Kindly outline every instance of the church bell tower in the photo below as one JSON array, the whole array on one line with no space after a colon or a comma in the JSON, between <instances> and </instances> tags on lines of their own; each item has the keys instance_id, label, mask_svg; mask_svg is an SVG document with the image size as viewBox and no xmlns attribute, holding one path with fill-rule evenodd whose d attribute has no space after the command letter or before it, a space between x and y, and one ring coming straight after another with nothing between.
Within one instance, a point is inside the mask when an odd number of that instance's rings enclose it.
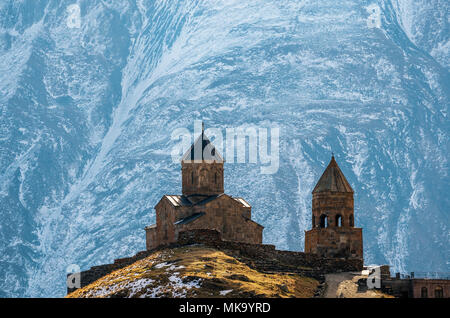
<instances>
[{"instance_id":1,"label":"church bell tower","mask_svg":"<svg viewBox=\"0 0 450 318\"><path fill-rule=\"evenodd\" d=\"M312 193L312 229L305 232L305 252L310 253L317 254L323 257L363 258L362 229L354 227L354 192L352 188L339 167L333 155L331 160L315 187Z\"/></svg>"},{"instance_id":2,"label":"church bell tower","mask_svg":"<svg viewBox=\"0 0 450 318\"><path fill-rule=\"evenodd\" d=\"M218 195L224 193L224 168L223 170L224 161L222 157L204 133L204 126L202 123L202 132L201 134L190 148L184 155L181 160L182 172L182 193L186 196L205 196Z\"/></svg>"}]
</instances>

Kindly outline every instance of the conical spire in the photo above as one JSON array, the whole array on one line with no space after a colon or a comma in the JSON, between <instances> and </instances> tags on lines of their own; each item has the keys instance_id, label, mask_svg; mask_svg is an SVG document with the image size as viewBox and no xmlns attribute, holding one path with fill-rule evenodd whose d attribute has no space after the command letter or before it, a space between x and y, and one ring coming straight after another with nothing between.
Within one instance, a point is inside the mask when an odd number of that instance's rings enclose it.
<instances>
[{"instance_id":1,"label":"conical spire","mask_svg":"<svg viewBox=\"0 0 450 318\"><path fill-rule=\"evenodd\" d=\"M329 191L334 192L342 192L353 193L353 190L335 160L334 156L333 154L331 160L315 187L312 193L325 192Z\"/></svg>"},{"instance_id":2,"label":"conical spire","mask_svg":"<svg viewBox=\"0 0 450 318\"><path fill-rule=\"evenodd\" d=\"M204 132L204 124L202 121L202 132L187 152L182 156L182 161L215 161L220 163L224 161L222 157L215 147L210 141Z\"/></svg>"}]
</instances>

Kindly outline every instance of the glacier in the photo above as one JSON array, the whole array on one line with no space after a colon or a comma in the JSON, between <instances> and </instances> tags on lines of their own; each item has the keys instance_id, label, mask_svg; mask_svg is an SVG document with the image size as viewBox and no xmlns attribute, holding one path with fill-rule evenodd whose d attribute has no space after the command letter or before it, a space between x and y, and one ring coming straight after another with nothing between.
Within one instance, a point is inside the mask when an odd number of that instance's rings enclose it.
<instances>
[{"instance_id":1,"label":"glacier","mask_svg":"<svg viewBox=\"0 0 450 318\"><path fill-rule=\"evenodd\" d=\"M181 193L180 165L171 161L170 153L175 144L170 134L180 126L193 130L194 120L204 120L207 127L280 127L280 166L277 174L261 175L258 163L225 164L225 189L228 194L244 197L253 206L253 220L265 226L263 242L274 244L280 249L304 250L304 232L311 226L311 191L333 153L355 192L355 224L363 229L366 264L390 264L396 272L421 271L450 272L449 165L449 128L448 111L450 92L449 43L449 2L444 0L324 0L248 1L228 0L193 1L109 0L0 0L0 297L64 297L66 268L73 263L84 269L137 253L145 248L143 227L155 221L154 206L163 194ZM71 20L74 6L80 9L78 25Z\"/></svg>"}]
</instances>

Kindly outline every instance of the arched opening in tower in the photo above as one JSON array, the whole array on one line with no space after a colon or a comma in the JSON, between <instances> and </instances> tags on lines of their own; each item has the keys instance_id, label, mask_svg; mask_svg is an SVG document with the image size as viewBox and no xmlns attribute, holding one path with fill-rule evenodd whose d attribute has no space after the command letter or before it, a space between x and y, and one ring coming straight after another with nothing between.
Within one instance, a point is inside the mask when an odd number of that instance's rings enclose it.
<instances>
[{"instance_id":1,"label":"arched opening in tower","mask_svg":"<svg viewBox=\"0 0 450 318\"><path fill-rule=\"evenodd\" d=\"M326 215L324 214L320 216L320 228L326 228L328 225L328 219Z\"/></svg>"},{"instance_id":2,"label":"arched opening in tower","mask_svg":"<svg viewBox=\"0 0 450 318\"><path fill-rule=\"evenodd\" d=\"M336 218L335 222L336 221L335 223L337 227L341 227L342 225L342 216L338 214L337 216L336 214Z\"/></svg>"}]
</instances>

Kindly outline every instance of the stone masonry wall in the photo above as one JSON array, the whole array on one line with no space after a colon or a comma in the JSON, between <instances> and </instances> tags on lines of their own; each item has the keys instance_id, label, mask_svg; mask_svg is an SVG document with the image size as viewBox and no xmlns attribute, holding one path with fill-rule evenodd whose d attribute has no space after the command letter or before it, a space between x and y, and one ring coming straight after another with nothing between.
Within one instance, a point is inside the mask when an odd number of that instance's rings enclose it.
<instances>
[{"instance_id":1,"label":"stone masonry wall","mask_svg":"<svg viewBox=\"0 0 450 318\"><path fill-rule=\"evenodd\" d=\"M146 233L146 250L150 250L156 248L157 246L158 241L157 238L157 230L156 226L154 227L149 227L145 229Z\"/></svg>"},{"instance_id":2,"label":"stone masonry wall","mask_svg":"<svg viewBox=\"0 0 450 318\"><path fill-rule=\"evenodd\" d=\"M362 228L346 227L331 227L329 228L316 228L305 232L305 252L319 255L325 257L342 257L363 258Z\"/></svg>"},{"instance_id":3,"label":"stone masonry wall","mask_svg":"<svg viewBox=\"0 0 450 318\"><path fill-rule=\"evenodd\" d=\"M224 172L223 163L214 162L210 163L200 162L202 163L190 163L182 162L182 193L185 195L197 194L210 195L219 194L224 192Z\"/></svg>"},{"instance_id":4,"label":"stone masonry wall","mask_svg":"<svg viewBox=\"0 0 450 318\"><path fill-rule=\"evenodd\" d=\"M243 205L227 195L224 195L204 205L172 207L165 198L159 202L156 207L156 227L150 228L146 228L146 242L147 250L160 246L173 244L177 241L178 233L183 231L197 229L210 229L219 231L222 235L224 240L260 244L262 243L262 237L263 227L250 219L251 215L251 208ZM203 213L204 215L194 221L184 224L174 224L176 221L197 213Z\"/></svg>"},{"instance_id":5,"label":"stone masonry wall","mask_svg":"<svg viewBox=\"0 0 450 318\"><path fill-rule=\"evenodd\" d=\"M178 233L191 230L208 229L215 230L221 233L223 239L227 241L232 241L258 244L262 243L262 236L263 227L249 219L247 219L242 215L246 215L250 214L249 209L242 207L233 199L227 196L224 196L215 200L206 206L195 207L194 212L204 212L205 215L191 223L182 225L176 227L175 242L177 239Z\"/></svg>"},{"instance_id":6,"label":"stone masonry wall","mask_svg":"<svg viewBox=\"0 0 450 318\"><path fill-rule=\"evenodd\" d=\"M252 244L222 240L220 235L217 231L209 230L192 230L179 233L178 244L183 245L203 243L202 244L220 249L228 249L234 251L238 251L241 256L252 258L261 263L267 263L271 260L275 261L276 265L274 269L279 266L278 271L288 271L294 269L305 268L309 268L316 272L323 274L327 273L349 271L361 271L363 268L363 259L328 258L322 257L312 254L301 252L286 251L276 250L274 245L262 244Z\"/></svg>"}]
</instances>

